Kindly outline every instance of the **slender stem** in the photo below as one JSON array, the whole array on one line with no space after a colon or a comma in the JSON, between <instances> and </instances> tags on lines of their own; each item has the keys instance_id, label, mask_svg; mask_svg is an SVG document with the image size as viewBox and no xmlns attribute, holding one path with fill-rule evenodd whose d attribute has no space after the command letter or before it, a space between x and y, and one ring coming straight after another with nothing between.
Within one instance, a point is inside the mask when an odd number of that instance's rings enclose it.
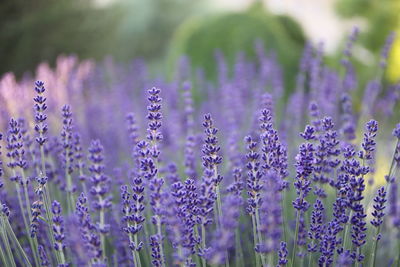
<instances>
[{"instance_id":1,"label":"slender stem","mask_svg":"<svg viewBox=\"0 0 400 267\"><path fill-rule=\"evenodd\" d=\"M235 259L236 265L237 267L242 266L244 266L243 255L243 249L241 243L240 237L240 233L239 228L236 228L235 243L236 241L235 253L236 251Z\"/></svg>"},{"instance_id":2,"label":"slender stem","mask_svg":"<svg viewBox=\"0 0 400 267\"><path fill-rule=\"evenodd\" d=\"M157 214L156 218L157 222L157 235L159 236L160 240L160 250L161 264L163 267L165 266L165 262L163 246L162 230L161 227L161 219Z\"/></svg>"},{"instance_id":3,"label":"slender stem","mask_svg":"<svg viewBox=\"0 0 400 267\"><path fill-rule=\"evenodd\" d=\"M106 254L105 239L105 234L101 231L100 230L101 245L103 254L103 258L106 258ZM100 227L101 229L104 227L105 221L105 217L104 210L102 207L100 210ZM103 197L99 196L99 202L102 203L102 198Z\"/></svg>"},{"instance_id":4,"label":"slender stem","mask_svg":"<svg viewBox=\"0 0 400 267\"><path fill-rule=\"evenodd\" d=\"M257 227L256 223L255 216L253 213L251 216L252 220L253 230L253 236L254 248L256 263L256 267L259 267L260 265L260 259L259 254L255 251L255 247L257 244Z\"/></svg>"},{"instance_id":5,"label":"slender stem","mask_svg":"<svg viewBox=\"0 0 400 267\"><path fill-rule=\"evenodd\" d=\"M12 267L16 267L16 265L12 252L10 245L10 243L8 239L5 227L5 221L3 217L3 216L0 217L1 221L1 224L2 226L0 230L1 230L1 234L6 251L7 255L8 255L9 261Z\"/></svg>"},{"instance_id":6,"label":"slender stem","mask_svg":"<svg viewBox=\"0 0 400 267\"><path fill-rule=\"evenodd\" d=\"M350 239L349 230L350 232L351 223L350 223L352 215L353 215L353 211L351 210L350 209L349 218L349 219L347 223L346 224L344 234L344 248L347 249L351 249L349 248L348 248L348 244Z\"/></svg>"},{"instance_id":7,"label":"slender stem","mask_svg":"<svg viewBox=\"0 0 400 267\"><path fill-rule=\"evenodd\" d=\"M291 261L290 266L292 267L294 266L295 258L297 247L297 243L299 227L300 215L300 211L297 211L296 223L295 230L295 234L293 248Z\"/></svg>"},{"instance_id":8,"label":"slender stem","mask_svg":"<svg viewBox=\"0 0 400 267\"><path fill-rule=\"evenodd\" d=\"M259 229L260 223L260 221L259 210L257 206L255 210L255 215L256 229L259 243L262 244L263 241L262 238L261 230ZM261 261L263 266L265 266L267 265L267 261L265 257L264 253L260 253Z\"/></svg>"},{"instance_id":9,"label":"slender stem","mask_svg":"<svg viewBox=\"0 0 400 267\"><path fill-rule=\"evenodd\" d=\"M202 237L201 239L202 245L202 249L205 249L206 247L206 240L205 227L203 223L201 225L201 233ZM206 261L205 257L201 257L202 265L202 267L206 267Z\"/></svg>"},{"instance_id":10,"label":"slender stem","mask_svg":"<svg viewBox=\"0 0 400 267\"><path fill-rule=\"evenodd\" d=\"M6 259L6 257L3 250L2 246L0 244L0 254L1 260L3 263L5 267L6 265L7 267L8 263Z\"/></svg>"},{"instance_id":11,"label":"slender stem","mask_svg":"<svg viewBox=\"0 0 400 267\"><path fill-rule=\"evenodd\" d=\"M356 252L356 256L357 258L359 254L360 256L361 250L361 248L359 247L357 247ZM360 261L356 260L355 266L358 267L362 266Z\"/></svg>"},{"instance_id":12,"label":"slender stem","mask_svg":"<svg viewBox=\"0 0 400 267\"><path fill-rule=\"evenodd\" d=\"M141 267L141 263L139 251L135 250L135 254L137 265L139 267ZM138 242L137 233L134 237L135 248L136 247L138 246Z\"/></svg>"},{"instance_id":13,"label":"slender stem","mask_svg":"<svg viewBox=\"0 0 400 267\"><path fill-rule=\"evenodd\" d=\"M285 204L286 191L285 188L282 192L281 204L282 210L282 215L283 235L283 239L287 244L287 240L286 225L286 221Z\"/></svg>"},{"instance_id":14,"label":"slender stem","mask_svg":"<svg viewBox=\"0 0 400 267\"><path fill-rule=\"evenodd\" d=\"M8 231L8 232L13 240L17 246L26 262L27 266L31 267L32 266L24 250L18 240L8 220L9 219L4 218L5 226L7 227Z\"/></svg>"},{"instance_id":15,"label":"slender stem","mask_svg":"<svg viewBox=\"0 0 400 267\"><path fill-rule=\"evenodd\" d=\"M21 168L21 172L23 183L24 195L25 199L25 203L27 210L29 221L29 223L32 219L30 202L28 190L27 181L24 169ZM37 238L36 235L33 239L33 243L32 240L29 240L30 245L31 245L33 257L34 257L35 265L37 266L41 265L39 263L38 249ZM31 239L29 235L27 239Z\"/></svg>"},{"instance_id":16,"label":"slender stem","mask_svg":"<svg viewBox=\"0 0 400 267\"><path fill-rule=\"evenodd\" d=\"M376 257L378 241L379 241L378 238L380 230L380 226L379 225L376 229L376 230L373 246L371 257L370 264L371 267L375 266L376 261Z\"/></svg>"}]
</instances>

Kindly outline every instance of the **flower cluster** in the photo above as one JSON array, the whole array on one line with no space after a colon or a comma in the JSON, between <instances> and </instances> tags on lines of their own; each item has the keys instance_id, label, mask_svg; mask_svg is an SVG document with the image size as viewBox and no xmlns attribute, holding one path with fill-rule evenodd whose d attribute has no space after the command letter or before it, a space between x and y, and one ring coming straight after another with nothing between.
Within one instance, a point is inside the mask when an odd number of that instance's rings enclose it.
<instances>
[{"instance_id":1,"label":"flower cluster","mask_svg":"<svg viewBox=\"0 0 400 267\"><path fill-rule=\"evenodd\" d=\"M385 69L393 37L389 38L381 56L382 63L377 74L368 81L358 81L361 76L353 64L352 51L359 32L355 28L346 42L339 71L325 64L323 45L306 44L294 88L287 90L286 71L278 62L279 56L264 50L262 42L256 44L256 59L249 59L243 54L238 55L231 68L221 52L217 53L217 71L213 81L208 80L202 70L192 70L188 58L183 59L171 79L150 73L143 60L124 65L108 60L104 63L82 62L66 57L59 60L55 68L39 67L37 75L49 81L46 90L42 81L34 82L35 91L24 91L31 81L28 75L21 82L6 74L0 81L0 153L0 266L191 266L303 266L355 266L398 265L400 261L396 253L399 241L395 237L400 228L398 172L400 164L400 123L389 135L387 129L392 129L400 97L400 86L386 81ZM375 118L366 122L364 135L359 136L366 118ZM35 108L32 115L28 112L32 104L32 94ZM358 84L367 84L363 92Z\"/></svg>"}]
</instances>

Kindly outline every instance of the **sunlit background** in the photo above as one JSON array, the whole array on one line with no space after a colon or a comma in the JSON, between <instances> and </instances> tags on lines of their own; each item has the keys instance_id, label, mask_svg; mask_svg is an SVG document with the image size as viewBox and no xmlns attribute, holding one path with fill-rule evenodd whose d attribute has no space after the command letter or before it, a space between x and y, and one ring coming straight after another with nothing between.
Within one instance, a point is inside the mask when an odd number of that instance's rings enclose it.
<instances>
[{"instance_id":1,"label":"sunlit background","mask_svg":"<svg viewBox=\"0 0 400 267\"><path fill-rule=\"evenodd\" d=\"M46 61L53 65L60 54L75 54L81 59L92 59L101 60L110 55L116 60L126 62L138 57L151 61L154 68L172 68L172 64L182 54L189 55L195 66L205 67L209 76L213 69L211 57L218 48L231 60L238 51L245 51L250 57L255 38L263 39L267 48L276 52L286 68L286 78L290 78L299 55L306 39L314 43L323 42L325 51L328 57L340 56L344 39L353 26L358 26L361 30L362 34L355 51L355 56L362 67L368 67L374 60L387 35L392 31L397 31L399 27L400 1L394 0L268 0L261 1L251 0L105 0L43 0L27 1L3 0L0 4L0 75L6 72L13 72L20 75L28 71L33 71L40 62ZM399 64L400 44L398 40L391 55L388 78L394 81L400 76Z\"/></svg>"}]
</instances>

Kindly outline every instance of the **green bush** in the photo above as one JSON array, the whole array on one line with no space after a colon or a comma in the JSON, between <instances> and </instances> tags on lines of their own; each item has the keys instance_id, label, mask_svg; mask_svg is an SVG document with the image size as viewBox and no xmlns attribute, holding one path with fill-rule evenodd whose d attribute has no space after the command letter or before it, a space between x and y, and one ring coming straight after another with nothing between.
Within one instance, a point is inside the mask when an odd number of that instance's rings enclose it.
<instances>
[{"instance_id":1,"label":"green bush","mask_svg":"<svg viewBox=\"0 0 400 267\"><path fill-rule=\"evenodd\" d=\"M287 85L292 85L294 75L297 70L298 62L305 40L302 30L295 21L286 16L274 16L264 11L263 7L257 5L244 12L238 13L230 13L214 15L198 18L191 19L183 24L177 31L170 45L169 61L172 66L181 55L187 55L190 59L194 68L198 67L202 67L209 78L215 78L216 65L215 62L215 51L220 50L224 55L227 61L231 65L234 61L237 53L242 51L246 53L250 58L255 56L254 46L257 39L261 39L263 42L267 51L274 51L284 68L285 78Z\"/></svg>"}]
</instances>

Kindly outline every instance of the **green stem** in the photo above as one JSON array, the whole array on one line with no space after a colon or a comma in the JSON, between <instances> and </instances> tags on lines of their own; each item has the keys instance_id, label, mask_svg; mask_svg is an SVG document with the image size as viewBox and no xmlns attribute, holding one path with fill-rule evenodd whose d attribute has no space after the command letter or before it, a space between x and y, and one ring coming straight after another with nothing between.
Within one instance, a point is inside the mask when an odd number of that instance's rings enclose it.
<instances>
[{"instance_id":1,"label":"green stem","mask_svg":"<svg viewBox=\"0 0 400 267\"><path fill-rule=\"evenodd\" d=\"M373 244L373 248L371 257L370 264L371 267L375 266L376 261L376 257L378 242L379 241L378 238L380 231L380 227L379 225L376 229L375 238L373 239L375 239Z\"/></svg>"},{"instance_id":2,"label":"green stem","mask_svg":"<svg viewBox=\"0 0 400 267\"><path fill-rule=\"evenodd\" d=\"M162 232L161 225L161 218L157 215L156 219L157 221L157 235L159 236L160 240L159 239L160 245L160 251L161 263L162 267L165 267L165 262L163 246Z\"/></svg>"},{"instance_id":3,"label":"green stem","mask_svg":"<svg viewBox=\"0 0 400 267\"><path fill-rule=\"evenodd\" d=\"M236 232L235 239L236 245L235 249L236 253L235 258L236 265L237 267L242 266L244 266L243 255L243 249L241 243L240 236L240 232L238 228L236 228Z\"/></svg>"},{"instance_id":4,"label":"green stem","mask_svg":"<svg viewBox=\"0 0 400 267\"><path fill-rule=\"evenodd\" d=\"M8 262L7 262L5 254L1 245L0 246L0 253L1 261L2 261L4 265L2 266L7 266L8 264Z\"/></svg>"},{"instance_id":5,"label":"green stem","mask_svg":"<svg viewBox=\"0 0 400 267\"><path fill-rule=\"evenodd\" d=\"M202 237L201 239L202 245L202 249L205 249L206 247L206 240L205 227L203 223L201 225L201 233ZM201 257L202 265L202 267L206 267L206 259L203 257Z\"/></svg>"},{"instance_id":6,"label":"green stem","mask_svg":"<svg viewBox=\"0 0 400 267\"><path fill-rule=\"evenodd\" d=\"M5 224L8 230L8 232L20 251L20 252L25 260L28 267L30 267L32 266L24 250L20 244L8 220L9 219L4 218Z\"/></svg>"},{"instance_id":7,"label":"green stem","mask_svg":"<svg viewBox=\"0 0 400 267\"><path fill-rule=\"evenodd\" d=\"M21 167L21 172L23 183L24 194L26 207L27 207L29 222L31 222L32 218L31 212L31 208L28 190L27 181L25 173L25 172ZM33 242L30 237L31 236L28 237L30 245L32 249L32 253L34 258L35 265L37 266L41 265L39 263L38 246L37 242L37 238L36 235L33 239Z\"/></svg>"},{"instance_id":8,"label":"green stem","mask_svg":"<svg viewBox=\"0 0 400 267\"><path fill-rule=\"evenodd\" d=\"M139 251L135 250L135 254L137 265L139 267L141 267L141 263ZM138 245L137 235L135 235L134 238L135 247L139 246Z\"/></svg>"},{"instance_id":9,"label":"green stem","mask_svg":"<svg viewBox=\"0 0 400 267\"><path fill-rule=\"evenodd\" d=\"M252 220L253 230L253 239L254 245L253 249L255 253L256 265L256 267L260 267L260 258L258 253L254 249L257 244L257 227L256 223L255 216L253 213L251 216Z\"/></svg>"},{"instance_id":10,"label":"green stem","mask_svg":"<svg viewBox=\"0 0 400 267\"><path fill-rule=\"evenodd\" d=\"M294 266L295 258L297 247L297 243L299 227L300 215L300 211L297 211L296 222L295 230L295 234L293 248L291 261L290 266L292 267Z\"/></svg>"},{"instance_id":11,"label":"green stem","mask_svg":"<svg viewBox=\"0 0 400 267\"><path fill-rule=\"evenodd\" d=\"M353 211L351 209L349 215L349 220L346 224L344 234L344 248L347 249L351 249L348 247L349 243L348 245L350 238L349 232L351 225L351 223L350 223L352 215L353 215Z\"/></svg>"},{"instance_id":12,"label":"green stem","mask_svg":"<svg viewBox=\"0 0 400 267\"><path fill-rule=\"evenodd\" d=\"M262 244L263 242L261 232L259 228L260 228L260 221L259 210L257 206L255 209L255 213L256 229L259 243ZM265 257L264 253L260 253L261 261L263 266L267 266L267 261Z\"/></svg>"},{"instance_id":13,"label":"green stem","mask_svg":"<svg viewBox=\"0 0 400 267\"><path fill-rule=\"evenodd\" d=\"M103 253L103 257L105 260L106 256L105 237L105 234L101 232L100 233L101 242L101 246ZM105 221L105 217L104 210L102 207L100 210L100 227L101 229L104 227ZM100 201L99 200L100 204L102 202L102 198L101 196L99 197Z\"/></svg>"},{"instance_id":14,"label":"green stem","mask_svg":"<svg viewBox=\"0 0 400 267\"><path fill-rule=\"evenodd\" d=\"M0 218L2 227L1 226L0 232L1 230L1 236L3 240L4 246L5 244L6 253L8 257L9 263L12 267L16 267L15 261L14 259L10 245L10 243L8 239L7 234L5 227L5 220L2 215Z\"/></svg>"}]
</instances>

